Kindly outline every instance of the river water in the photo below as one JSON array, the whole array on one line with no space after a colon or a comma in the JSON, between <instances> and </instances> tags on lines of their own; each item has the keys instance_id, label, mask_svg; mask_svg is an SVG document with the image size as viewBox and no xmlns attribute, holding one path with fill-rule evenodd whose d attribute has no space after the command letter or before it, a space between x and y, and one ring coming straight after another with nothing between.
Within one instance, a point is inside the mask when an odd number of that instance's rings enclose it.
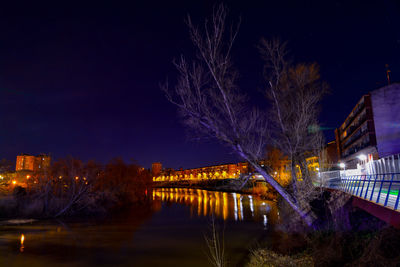
<instances>
[{"instance_id":1,"label":"river water","mask_svg":"<svg viewBox=\"0 0 400 267\"><path fill-rule=\"evenodd\" d=\"M213 218L216 226L223 237L225 247L226 257L230 266L242 266L250 250L257 247L259 241L267 235L270 227L276 223L278 214L275 203L266 201L250 195L192 189L174 188L158 188L149 194L150 204L143 207L137 207L128 212L112 218L59 221L37 221L25 223L11 222L3 222L0 228L0 266L118 266L210 266L209 262L205 237L210 235Z\"/></svg>"}]
</instances>

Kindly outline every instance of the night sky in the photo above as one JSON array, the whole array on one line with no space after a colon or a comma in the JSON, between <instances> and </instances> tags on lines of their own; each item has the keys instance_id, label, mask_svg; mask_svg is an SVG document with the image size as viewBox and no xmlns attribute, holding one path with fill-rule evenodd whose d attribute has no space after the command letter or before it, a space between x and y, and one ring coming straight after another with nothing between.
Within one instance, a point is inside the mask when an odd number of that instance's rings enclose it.
<instances>
[{"instance_id":1,"label":"night sky","mask_svg":"<svg viewBox=\"0 0 400 267\"><path fill-rule=\"evenodd\" d=\"M48 3L37 1L19 2L14 6L1 5L0 16L0 157L14 160L19 153L49 153L55 158L71 155L85 160L92 159L104 162L119 156L127 161L134 159L145 167L150 167L152 161L161 161L165 167L186 168L237 161L236 156L213 140L197 140L189 135L178 119L176 107L168 102L158 86L168 77L173 81L176 74L171 62L182 53L191 57L193 51L184 22L185 17L189 12L197 23L211 12L215 1L155 1L147 0L129 4L116 1L88 4L55 1ZM239 35L233 51L234 61L240 72L240 85L247 94L254 98L262 99L261 89L263 88L262 63L256 47L261 37L278 37L289 42L290 54L299 62L319 62L322 78L329 83L331 92L324 100L320 119L323 126L334 128L340 125L363 94L387 84L384 64L389 64L393 81L400 81L400 2L392 0L382 1L278 1L225 1L230 9L230 20L241 16L242 22ZM334 139L333 129L325 132L327 142Z\"/></svg>"}]
</instances>

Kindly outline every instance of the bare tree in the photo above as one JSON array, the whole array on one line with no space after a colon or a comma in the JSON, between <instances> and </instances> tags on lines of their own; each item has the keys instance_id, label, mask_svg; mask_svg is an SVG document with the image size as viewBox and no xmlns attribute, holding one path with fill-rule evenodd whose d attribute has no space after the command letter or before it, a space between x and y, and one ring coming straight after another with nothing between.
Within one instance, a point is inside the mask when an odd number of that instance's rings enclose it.
<instances>
[{"instance_id":1,"label":"bare tree","mask_svg":"<svg viewBox=\"0 0 400 267\"><path fill-rule=\"evenodd\" d=\"M179 61L174 62L179 74L176 86L171 90L167 84L162 87L169 101L178 106L185 124L197 132L215 137L230 147L242 158L246 161L259 173L265 178L266 182L270 184L305 221L310 226L313 220L310 213L303 210L294 197L290 194L269 174L259 165L260 158L264 155L267 139L267 114L256 109L249 109L245 95L240 92L236 83L237 73L232 65L231 56L231 50L238 31L238 25L227 30L226 23L226 8L220 4L214 11L210 22L206 20L203 33L193 25L189 16L187 22L191 39L197 50L197 58L188 62L182 55Z\"/></svg>"},{"instance_id":2,"label":"bare tree","mask_svg":"<svg viewBox=\"0 0 400 267\"><path fill-rule=\"evenodd\" d=\"M291 64L287 59L286 44L276 39L269 41L262 39L259 49L265 61L264 74L267 84L267 95L271 102L272 110L271 123L272 129L271 140L275 146L287 156L289 160L292 179L293 190L295 194L299 194L305 196L304 192L298 192L297 184L298 178L295 166L298 165L301 170L302 178L304 182L301 186L312 186L310 177L307 166L306 158L312 155L317 156L319 155L323 146L323 138L318 124L319 104L327 89L327 85L320 81L319 68L318 64Z\"/></svg>"},{"instance_id":3,"label":"bare tree","mask_svg":"<svg viewBox=\"0 0 400 267\"><path fill-rule=\"evenodd\" d=\"M80 161L72 158L55 162L50 169L45 169L41 172L34 175L29 181L29 191L33 200L40 200L43 206L42 214L46 216L57 217L62 216L72 211L72 210L76 212L85 208L92 203L91 198L93 197L92 188L93 181L96 177L97 167L93 168L92 163L84 164Z\"/></svg>"}]
</instances>

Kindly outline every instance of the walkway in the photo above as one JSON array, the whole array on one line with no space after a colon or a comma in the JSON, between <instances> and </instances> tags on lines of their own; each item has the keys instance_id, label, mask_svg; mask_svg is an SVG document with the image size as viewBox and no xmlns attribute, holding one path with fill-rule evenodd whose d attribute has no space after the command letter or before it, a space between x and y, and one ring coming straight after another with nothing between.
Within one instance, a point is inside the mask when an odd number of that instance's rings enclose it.
<instances>
[{"instance_id":1,"label":"walkway","mask_svg":"<svg viewBox=\"0 0 400 267\"><path fill-rule=\"evenodd\" d=\"M400 213L399 200L400 202L400 173L387 173L385 174L364 175L346 176L333 178L323 181L323 186L329 188L340 190L350 194L382 206L390 208Z\"/></svg>"}]
</instances>

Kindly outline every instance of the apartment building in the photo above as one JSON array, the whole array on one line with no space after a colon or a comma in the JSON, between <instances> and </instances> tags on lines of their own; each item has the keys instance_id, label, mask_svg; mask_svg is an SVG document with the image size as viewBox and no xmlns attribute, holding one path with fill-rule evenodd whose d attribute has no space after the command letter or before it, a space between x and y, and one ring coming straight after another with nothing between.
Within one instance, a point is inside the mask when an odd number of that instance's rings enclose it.
<instances>
[{"instance_id":1,"label":"apartment building","mask_svg":"<svg viewBox=\"0 0 400 267\"><path fill-rule=\"evenodd\" d=\"M400 84L394 84L380 88L362 96L340 127L335 130L335 134L337 149L340 160L346 162L350 166L355 167L360 155L372 157L375 159L398 153L400 153Z\"/></svg>"}]
</instances>

